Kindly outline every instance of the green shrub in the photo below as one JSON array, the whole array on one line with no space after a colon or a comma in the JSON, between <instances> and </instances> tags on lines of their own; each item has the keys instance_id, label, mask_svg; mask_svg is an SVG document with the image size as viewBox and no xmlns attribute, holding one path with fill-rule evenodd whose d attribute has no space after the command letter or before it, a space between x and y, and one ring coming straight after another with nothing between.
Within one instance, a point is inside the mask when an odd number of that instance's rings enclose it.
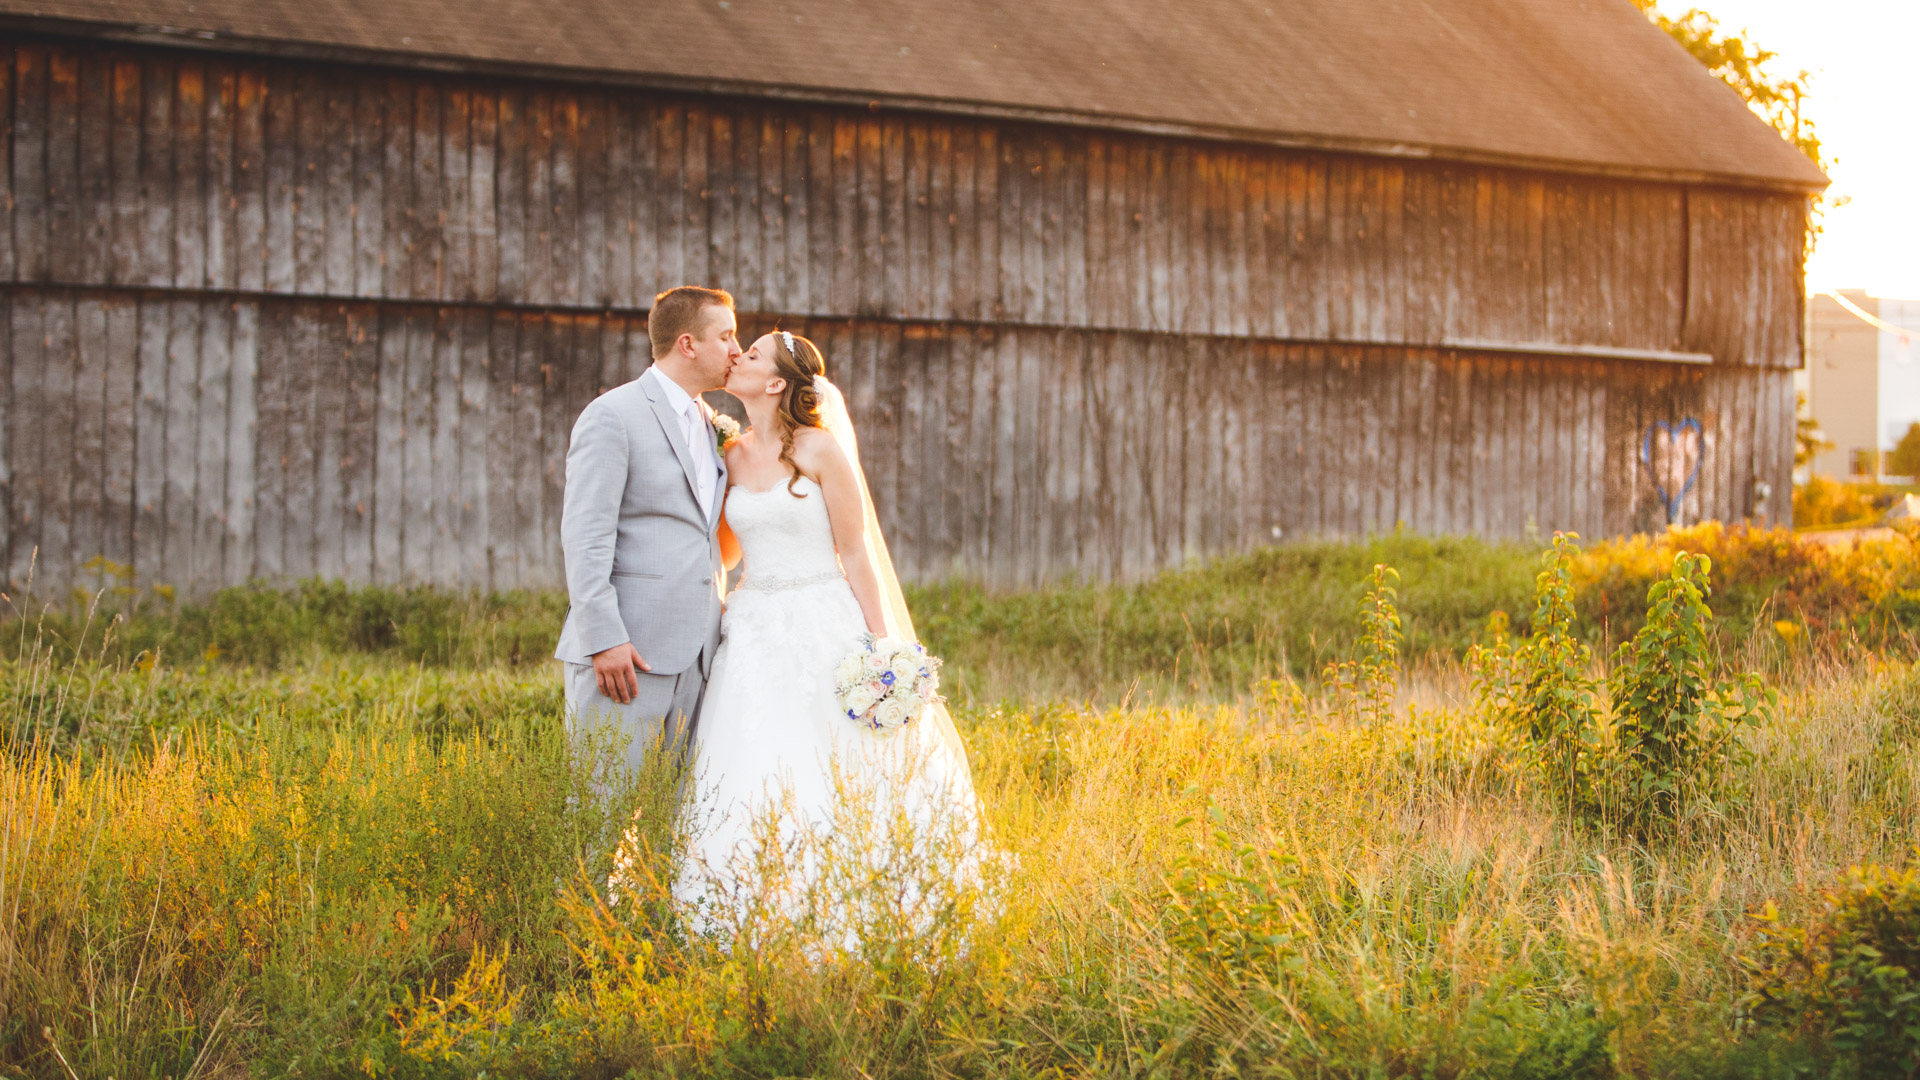
<instances>
[{"instance_id":1,"label":"green shrub","mask_svg":"<svg viewBox=\"0 0 1920 1080\"><path fill-rule=\"evenodd\" d=\"M1793 520L1795 528L1815 528L1870 524L1892 504L1894 496L1885 486L1874 484L1853 484L1813 475L1806 483L1796 486L1793 495Z\"/></svg>"},{"instance_id":2,"label":"green shrub","mask_svg":"<svg viewBox=\"0 0 1920 1080\"><path fill-rule=\"evenodd\" d=\"M1777 698L1754 674L1733 680L1716 679L1709 650L1712 615L1705 602L1711 561L1705 555L1676 554L1670 576L1650 587L1646 619L1638 632L1617 651L1610 681L1614 741L1607 796L1617 819L1642 834L1672 822L1685 805L1729 796L1727 782L1734 767L1751 759L1739 729L1762 720Z\"/></svg>"},{"instance_id":3,"label":"green shrub","mask_svg":"<svg viewBox=\"0 0 1920 1080\"><path fill-rule=\"evenodd\" d=\"M1368 587L1360 603L1360 633L1349 659L1329 663L1323 671L1323 682L1340 711L1363 723L1381 724L1390 718L1400 672L1399 660L1403 635L1397 607L1397 570L1377 563L1370 573Z\"/></svg>"},{"instance_id":4,"label":"green shrub","mask_svg":"<svg viewBox=\"0 0 1920 1080\"><path fill-rule=\"evenodd\" d=\"M1779 1029L1809 1043L1830 1060L1834 1076L1913 1077L1920 1074L1920 870L1895 871L1876 865L1853 869L1839 885L1825 892L1822 905L1805 924L1788 924L1771 901L1760 913L1759 946L1745 961L1752 985L1744 1004L1745 1017L1755 1027Z\"/></svg>"},{"instance_id":5,"label":"green shrub","mask_svg":"<svg viewBox=\"0 0 1920 1080\"><path fill-rule=\"evenodd\" d=\"M1516 648L1507 642L1503 626L1496 626L1493 645L1475 648L1468 660L1481 713L1519 735L1529 750L1530 762L1559 806L1570 813L1587 802L1586 769L1597 722L1591 651L1576 633L1572 575L1578 536L1556 533L1552 549L1543 556L1543 567L1538 575L1529 638Z\"/></svg>"}]
</instances>

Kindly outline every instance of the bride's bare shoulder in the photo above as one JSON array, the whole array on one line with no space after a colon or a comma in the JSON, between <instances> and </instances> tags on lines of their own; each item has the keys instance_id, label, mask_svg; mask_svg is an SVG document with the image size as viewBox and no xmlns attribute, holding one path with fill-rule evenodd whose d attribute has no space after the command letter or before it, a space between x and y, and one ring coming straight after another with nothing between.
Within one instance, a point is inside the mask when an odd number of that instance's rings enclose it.
<instances>
[{"instance_id":1,"label":"bride's bare shoulder","mask_svg":"<svg viewBox=\"0 0 1920 1080\"><path fill-rule=\"evenodd\" d=\"M797 455L827 455L831 457L843 457L844 455L837 440L822 427L799 427L794 433L794 450Z\"/></svg>"}]
</instances>

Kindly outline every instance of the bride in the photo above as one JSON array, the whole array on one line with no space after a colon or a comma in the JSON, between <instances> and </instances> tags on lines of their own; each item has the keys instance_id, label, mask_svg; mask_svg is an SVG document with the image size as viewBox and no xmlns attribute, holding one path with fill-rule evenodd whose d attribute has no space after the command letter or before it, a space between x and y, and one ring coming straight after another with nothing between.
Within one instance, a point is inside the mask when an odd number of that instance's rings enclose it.
<instances>
[{"instance_id":1,"label":"bride","mask_svg":"<svg viewBox=\"0 0 1920 1080\"><path fill-rule=\"evenodd\" d=\"M674 891L699 929L739 926L750 910L775 910L790 920L833 906L821 929L845 938L864 915L847 911L848 897L819 895L853 885L848 869L868 886L931 873L952 885L979 839L979 813L963 746L944 707L931 704L917 721L894 733L877 733L847 718L834 693L834 670L866 633L914 640L914 629L873 512L844 399L825 377L821 352L803 336L777 332L759 338L734 364L724 388L744 403L751 427L729 446L721 544L729 568L744 560L743 576L724 604L722 634L697 726L691 771L697 794L689 850ZM881 888L911 907L926 885L906 880L903 888Z\"/></svg>"}]
</instances>

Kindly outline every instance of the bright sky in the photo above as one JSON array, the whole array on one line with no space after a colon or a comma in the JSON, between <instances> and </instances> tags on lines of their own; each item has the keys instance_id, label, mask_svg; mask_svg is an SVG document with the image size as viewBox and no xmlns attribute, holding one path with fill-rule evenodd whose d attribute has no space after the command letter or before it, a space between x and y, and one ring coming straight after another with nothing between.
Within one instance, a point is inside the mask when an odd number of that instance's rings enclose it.
<instances>
[{"instance_id":1,"label":"bright sky","mask_svg":"<svg viewBox=\"0 0 1920 1080\"><path fill-rule=\"evenodd\" d=\"M1808 269L1809 289L1862 288L1877 296L1920 299L1920 121L1920 81L1914 60L1920 53L1920 0L1661 0L1662 9L1673 14L1695 6L1711 12L1728 31L1745 26L1760 45L1779 53L1781 70L1804 69L1814 74L1806 109L1834 163L1829 198L1850 197L1850 204L1828 210L1823 234Z\"/></svg>"}]
</instances>

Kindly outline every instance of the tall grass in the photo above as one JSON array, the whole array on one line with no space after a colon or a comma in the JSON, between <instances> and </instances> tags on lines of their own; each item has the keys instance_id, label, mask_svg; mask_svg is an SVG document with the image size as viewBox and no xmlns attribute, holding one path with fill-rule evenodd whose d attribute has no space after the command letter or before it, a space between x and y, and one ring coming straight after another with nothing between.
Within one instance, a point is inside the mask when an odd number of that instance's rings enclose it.
<instances>
[{"instance_id":1,"label":"tall grass","mask_svg":"<svg viewBox=\"0 0 1920 1080\"><path fill-rule=\"evenodd\" d=\"M995 870L976 883L939 857L880 873L855 856L797 920L775 905L711 938L692 933L665 898L675 852L673 771L660 764L599 802L615 748L567 746L552 672L497 655L325 645L251 657L155 621L143 634L178 633L157 655L50 620L23 626L18 656L1 669L0 1074L38 1077L442 1075L1197 1076L1788 1076L1836 1064L1789 1031L1739 1024L1758 909L1771 900L1787 924L1816 910L1819 891L1857 862L1907 863L1920 836L1920 678L1893 635L1851 657L1778 631L1778 599L1726 634L1730 662L1762 657L1794 677L1737 766L1744 799L1682 818L1656 841L1640 841L1571 819L1508 730L1479 715L1455 651L1474 641L1490 609L1525 612L1535 551L1390 538L1354 552L1304 546L1136 585L1000 598L959 588L920 595L939 649L968 667L969 691L956 709L988 816ZM1369 559L1397 555L1404 634L1426 651L1381 709L1353 710L1286 675L1347 654ZM824 944L804 931L834 905L877 913L924 891L914 875L951 887L937 920L868 918L856 941ZM603 889L618 828L636 807L647 824L635 885L612 904ZM1173 638L1168 623L1211 611L1222 636ZM1260 623L1267 597L1291 621Z\"/></svg>"}]
</instances>

